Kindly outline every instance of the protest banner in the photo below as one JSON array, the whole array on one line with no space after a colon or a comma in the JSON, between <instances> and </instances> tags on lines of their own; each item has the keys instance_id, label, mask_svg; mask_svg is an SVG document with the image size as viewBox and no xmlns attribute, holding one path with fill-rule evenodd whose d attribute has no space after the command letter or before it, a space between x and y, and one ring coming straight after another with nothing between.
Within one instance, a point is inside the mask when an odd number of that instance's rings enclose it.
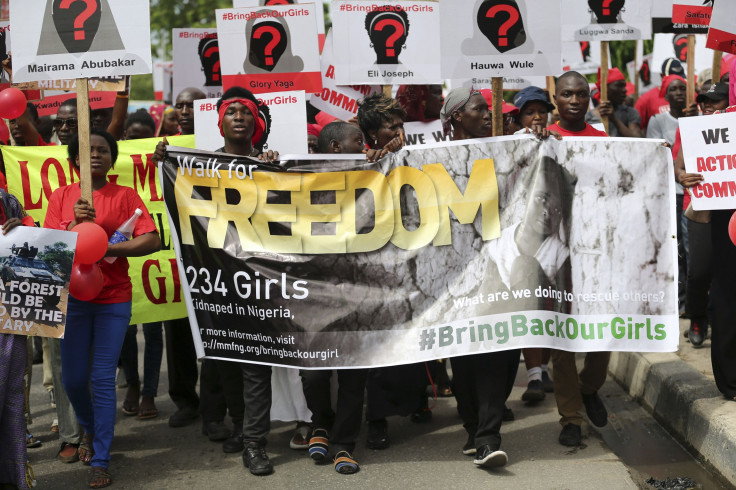
<instances>
[{"instance_id":1,"label":"protest banner","mask_svg":"<svg viewBox=\"0 0 736 490\"><path fill-rule=\"evenodd\" d=\"M208 98L218 98L222 96L222 80L221 76L219 47L216 29L198 28L189 28L187 29L173 29L173 56L174 60L173 93L178 95L184 88L195 87L203 91Z\"/></svg>"},{"instance_id":2,"label":"protest banner","mask_svg":"<svg viewBox=\"0 0 736 490\"><path fill-rule=\"evenodd\" d=\"M316 27L316 5L312 3L297 6L279 5L260 7L216 10L217 33L220 44L220 58L224 90L232 86L241 86L255 93L302 90L313 94L322 90Z\"/></svg>"},{"instance_id":3,"label":"protest banner","mask_svg":"<svg viewBox=\"0 0 736 490\"><path fill-rule=\"evenodd\" d=\"M680 123L683 156L687 172L701 174L704 178L703 182L690 188L694 210L736 209L736 113L725 113L697 117L683 118Z\"/></svg>"},{"instance_id":4,"label":"protest banner","mask_svg":"<svg viewBox=\"0 0 736 490\"><path fill-rule=\"evenodd\" d=\"M708 25L699 25L687 23L673 23L672 19L673 7L673 0L652 0L652 29L654 33L696 34L703 34L707 33Z\"/></svg>"},{"instance_id":5,"label":"protest banner","mask_svg":"<svg viewBox=\"0 0 736 490\"><path fill-rule=\"evenodd\" d=\"M652 65L655 69L659 69L667 58L676 58L681 62L684 68L687 68L688 40L688 36L684 34L660 34L654 34L654 41L652 55ZM706 48L706 35L695 35L694 69L696 73L711 67L713 58L712 52Z\"/></svg>"},{"instance_id":6,"label":"protest banner","mask_svg":"<svg viewBox=\"0 0 736 490\"><path fill-rule=\"evenodd\" d=\"M262 6L281 5L295 5L309 3L314 3L310 0L233 0L233 8ZM316 10L317 20L317 29L320 53L322 51L325 41L325 27L324 10L318 6Z\"/></svg>"},{"instance_id":7,"label":"protest banner","mask_svg":"<svg viewBox=\"0 0 736 490\"><path fill-rule=\"evenodd\" d=\"M652 29L651 18L651 0L619 0L615 1L605 0L565 0L565 13L562 17L561 32L564 41L611 41L647 39L651 38Z\"/></svg>"},{"instance_id":8,"label":"protest banner","mask_svg":"<svg viewBox=\"0 0 736 490\"><path fill-rule=\"evenodd\" d=\"M696 25L707 25L710 23L714 0L674 0L672 3L672 23Z\"/></svg>"},{"instance_id":9,"label":"protest banner","mask_svg":"<svg viewBox=\"0 0 736 490\"><path fill-rule=\"evenodd\" d=\"M734 5L726 2L720 2L713 6L713 14L708 30L706 47L715 50L736 54L736 15L734 15Z\"/></svg>"},{"instance_id":10,"label":"protest banner","mask_svg":"<svg viewBox=\"0 0 736 490\"><path fill-rule=\"evenodd\" d=\"M507 77L537 75L542 76L559 73L561 69L561 44L559 26L561 4L559 0L540 2L525 0L516 2L500 3L487 0L464 0L440 3L441 25L441 59L443 77L451 79L468 79L474 77ZM472 13L458 16L458 12Z\"/></svg>"},{"instance_id":11,"label":"protest banner","mask_svg":"<svg viewBox=\"0 0 736 490\"><path fill-rule=\"evenodd\" d=\"M320 93L314 94L307 100L316 108L339 119L346 121L356 116L358 107L357 102L365 96L382 91L380 85L337 86L335 79L335 61L333 53L332 29L327 34L325 45L321 57L322 89Z\"/></svg>"},{"instance_id":12,"label":"protest banner","mask_svg":"<svg viewBox=\"0 0 736 490\"><path fill-rule=\"evenodd\" d=\"M161 236L162 250L149 256L129 258L130 274L133 286L133 302L131 323L151 322L184 317L186 313L182 300L175 254L171 242L168 223L163 205L163 198L157 177L157 166L150 160L159 139L142 139L118 142L119 153L115 168L109 172L108 179L120 185L128 186L136 190L143 200L152 216ZM9 191L18 198L28 213L39 225L43 224L49 197L56 188L79 181L79 172L68 159L66 146L27 147L16 147L2 146L2 154L4 159ZM190 147L194 146L194 136L175 136L167 138L170 143Z\"/></svg>"},{"instance_id":13,"label":"protest banner","mask_svg":"<svg viewBox=\"0 0 736 490\"><path fill-rule=\"evenodd\" d=\"M573 351L674 351L679 337L674 266L676 262L674 196L671 153L659 141L581 138L541 141L527 135L506 138L455 142L406 148L375 163L358 160L293 161L277 167L244 157L235 159L201 151L170 148L159 170L184 280L183 286L199 356L311 368L362 367L402 364L471 353L527 347L550 347Z\"/></svg>"},{"instance_id":14,"label":"protest banner","mask_svg":"<svg viewBox=\"0 0 736 490\"><path fill-rule=\"evenodd\" d=\"M171 101L171 98L168 99L164 98L165 84L164 70L173 70L173 61L163 61L161 62L154 62L153 77L154 98L158 101L162 101L166 100Z\"/></svg>"},{"instance_id":15,"label":"protest banner","mask_svg":"<svg viewBox=\"0 0 736 490\"><path fill-rule=\"evenodd\" d=\"M442 83L438 54L440 50L440 38L437 34L440 30L440 7L437 3L422 1L402 1L383 4L368 3L357 0L334 0L331 7L334 35L333 48L337 63L335 69L337 83L341 85L360 84L431 84Z\"/></svg>"},{"instance_id":16,"label":"protest banner","mask_svg":"<svg viewBox=\"0 0 736 490\"><path fill-rule=\"evenodd\" d=\"M0 333L62 338L64 334L69 283L77 237L76 233L22 226L18 226L7 234L0 235Z\"/></svg>"},{"instance_id":17,"label":"protest banner","mask_svg":"<svg viewBox=\"0 0 736 490\"><path fill-rule=\"evenodd\" d=\"M10 5L11 22L24 27L13 34L14 45L13 56L13 81L20 82L76 78L103 77L152 73L150 33L150 8L148 0L129 0L125 2L115 2L104 0L93 2L38 0L11 0Z\"/></svg>"},{"instance_id":18,"label":"protest banner","mask_svg":"<svg viewBox=\"0 0 736 490\"><path fill-rule=\"evenodd\" d=\"M270 94L258 94L256 98L268 107L268 117L263 111L261 116L266 122L265 134L267 139L263 146L264 151L269 149L277 151L281 154L295 154L302 155L308 153L307 136L306 101L304 91L280 92ZM195 147L202 150L215 151L224 146L224 139L218 128L218 113L216 107L217 99L203 99L194 101Z\"/></svg>"}]
</instances>

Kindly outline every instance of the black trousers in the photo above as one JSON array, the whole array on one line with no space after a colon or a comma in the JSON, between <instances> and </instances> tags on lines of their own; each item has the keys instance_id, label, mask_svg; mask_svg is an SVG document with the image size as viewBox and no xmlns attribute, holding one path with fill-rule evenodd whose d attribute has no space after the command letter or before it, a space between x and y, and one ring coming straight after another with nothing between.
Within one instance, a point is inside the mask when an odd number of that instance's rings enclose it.
<instances>
[{"instance_id":1,"label":"black trousers","mask_svg":"<svg viewBox=\"0 0 736 490\"><path fill-rule=\"evenodd\" d=\"M407 416L427 405L427 397L426 388L429 383L425 363L418 363L377 368L369 370L366 385L367 396L366 417L368 421L378 420L394 415Z\"/></svg>"},{"instance_id":2,"label":"black trousers","mask_svg":"<svg viewBox=\"0 0 736 490\"><path fill-rule=\"evenodd\" d=\"M255 364L241 363L240 368L242 373L243 387L244 414L243 433L245 442L255 442L261 445L267 445L267 436L270 430L270 414L272 399L271 366Z\"/></svg>"},{"instance_id":3,"label":"black trousers","mask_svg":"<svg viewBox=\"0 0 736 490\"><path fill-rule=\"evenodd\" d=\"M717 387L728 398L736 398L736 247L731 241L728 234L728 226L733 210L712 211L711 230L714 263L711 296L713 313L712 317L711 352L712 366Z\"/></svg>"},{"instance_id":4,"label":"black trousers","mask_svg":"<svg viewBox=\"0 0 736 490\"><path fill-rule=\"evenodd\" d=\"M169 396L179 409L187 407L198 409L200 402L196 389L198 374L197 358L188 317L164 322L166 341L166 351L169 387Z\"/></svg>"},{"instance_id":5,"label":"black trousers","mask_svg":"<svg viewBox=\"0 0 736 490\"><path fill-rule=\"evenodd\" d=\"M241 364L242 363L218 360L204 360L208 365L212 366L211 370L216 372L218 387L220 391L213 393L212 404L215 408L208 417L203 414L204 420L223 421L227 412L231 418L236 434L242 431L245 409L244 405L243 378ZM201 389L202 395L202 404L206 404L205 397L205 391ZM202 371L204 378L205 366L203 362Z\"/></svg>"},{"instance_id":6,"label":"black trousers","mask_svg":"<svg viewBox=\"0 0 736 490\"><path fill-rule=\"evenodd\" d=\"M708 316L707 312L712 276L712 258L711 223L698 223L687 219L689 258L688 257L686 311L689 319L699 322L704 326Z\"/></svg>"},{"instance_id":7,"label":"black trousers","mask_svg":"<svg viewBox=\"0 0 736 490\"><path fill-rule=\"evenodd\" d=\"M681 217L683 212L683 202L684 196L681 194L676 194L676 223L678 254L678 271L679 275L678 284L678 306L681 312L685 308L687 289L687 273L688 267L684 244L683 235L687 230L683 230Z\"/></svg>"},{"instance_id":8,"label":"black trousers","mask_svg":"<svg viewBox=\"0 0 736 490\"><path fill-rule=\"evenodd\" d=\"M338 392L336 409L333 413L331 405L331 391L330 381L334 371L327 370L300 370L304 393L308 407L312 413L312 423L314 428L323 428L327 430L329 435L329 444L335 453L344 450L352 453L359 433L362 419L365 386L368 370L364 369L345 369L337 370L338 384Z\"/></svg>"},{"instance_id":9,"label":"black trousers","mask_svg":"<svg viewBox=\"0 0 736 490\"><path fill-rule=\"evenodd\" d=\"M453 384L452 389L457 401L457 409L463 421L463 425L469 435L474 435L476 448L487 444L494 450L500 448L501 440L500 432L505 402L511 390L518 366L521 350L512 350L455 357L452 358Z\"/></svg>"}]
</instances>

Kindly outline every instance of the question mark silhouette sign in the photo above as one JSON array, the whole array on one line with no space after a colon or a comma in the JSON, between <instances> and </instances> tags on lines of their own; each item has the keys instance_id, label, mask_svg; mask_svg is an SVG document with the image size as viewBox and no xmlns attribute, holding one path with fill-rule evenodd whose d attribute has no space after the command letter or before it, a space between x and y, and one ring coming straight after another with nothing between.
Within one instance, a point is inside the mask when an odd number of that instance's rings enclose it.
<instances>
[{"instance_id":1,"label":"question mark silhouette sign","mask_svg":"<svg viewBox=\"0 0 736 490\"><path fill-rule=\"evenodd\" d=\"M520 17L518 11L511 6L507 5L497 5L492 7L487 11L486 16L488 18L494 18L498 14L502 12L506 13L509 17L509 19L502 23L498 31L499 35L498 46L508 46L508 40L507 36L508 30L516 24Z\"/></svg>"},{"instance_id":2,"label":"question mark silhouette sign","mask_svg":"<svg viewBox=\"0 0 736 490\"><path fill-rule=\"evenodd\" d=\"M78 41L85 40L84 23L94 14L97 9L97 5L95 0L62 0L59 6L62 9L69 9L73 3L80 1L86 4L86 8L75 18L74 25L75 30L74 35L74 39Z\"/></svg>"},{"instance_id":3,"label":"question mark silhouette sign","mask_svg":"<svg viewBox=\"0 0 736 490\"><path fill-rule=\"evenodd\" d=\"M383 31L387 26L393 28L394 32L390 35L388 37L386 41L386 56L391 57L395 56L395 43L404 33L404 27L402 23L393 19L384 19L375 24L375 31Z\"/></svg>"},{"instance_id":4,"label":"question mark silhouette sign","mask_svg":"<svg viewBox=\"0 0 736 490\"><path fill-rule=\"evenodd\" d=\"M610 8L610 4L614 1L612 0L602 0L602 15L605 16L609 16L611 15Z\"/></svg>"},{"instance_id":5,"label":"question mark silhouette sign","mask_svg":"<svg viewBox=\"0 0 736 490\"><path fill-rule=\"evenodd\" d=\"M274 48L278 45L281 39L281 34L274 26L262 26L257 28L253 36L256 39L260 39L265 34L270 34L272 38L267 44L264 50L264 53L266 57L265 62L267 66L274 66L274 61L272 56Z\"/></svg>"},{"instance_id":6,"label":"question mark silhouette sign","mask_svg":"<svg viewBox=\"0 0 736 490\"><path fill-rule=\"evenodd\" d=\"M213 66L212 81L220 81L220 63L219 58ZM213 46L209 48L204 52L204 58L211 58L214 54L219 53L219 46Z\"/></svg>"}]
</instances>

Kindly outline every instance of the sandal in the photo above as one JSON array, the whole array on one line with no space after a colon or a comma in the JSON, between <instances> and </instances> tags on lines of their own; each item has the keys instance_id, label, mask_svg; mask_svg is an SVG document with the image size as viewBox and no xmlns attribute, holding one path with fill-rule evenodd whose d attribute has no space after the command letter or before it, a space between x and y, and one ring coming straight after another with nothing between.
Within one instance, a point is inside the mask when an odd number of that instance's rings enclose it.
<instances>
[{"instance_id":1,"label":"sandal","mask_svg":"<svg viewBox=\"0 0 736 490\"><path fill-rule=\"evenodd\" d=\"M134 416L139 414L140 408L139 402L140 390L140 384L132 384L128 386L125 398L122 405L122 412L127 416Z\"/></svg>"},{"instance_id":2,"label":"sandal","mask_svg":"<svg viewBox=\"0 0 736 490\"><path fill-rule=\"evenodd\" d=\"M155 418L158 416L158 411L156 407L152 407L154 408L146 409L144 410L143 408L139 409L138 414L137 412L137 417L139 420L143 420Z\"/></svg>"},{"instance_id":3,"label":"sandal","mask_svg":"<svg viewBox=\"0 0 736 490\"><path fill-rule=\"evenodd\" d=\"M84 433L83 437L79 445L77 450L79 458L85 465L90 465L91 461L94 456L94 451L92 448L93 435L86 433Z\"/></svg>"},{"instance_id":4,"label":"sandal","mask_svg":"<svg viewBox=\"0 0 736 490\"><path fill-rule=\"evenodd\" d=\"M320 463L324 462L327 456L328 448L328 434L326 430L321 428L313 430L312 436L309 440L308 451L310 458L314 460L315 462Z\"/></svg>"},{"instance_id":5,"label":"sandal","mask_svg":"<svg viewBox=\"0 0 736 490\"><path fill-rule=\"evenodd\" d=\"M360 469L359 465L352 457L348 451L340 451L335 455L334 462L334 466L336 471L341 474L352 474L357 473Z\"/></svg>"},{"instance_id":6,"label":"sandal","mask_svg":"<svg viewBox=\"0 0 736 490\"><path fill-rule=\"evenodd\" d=\"M107 468L95 466L91 470L88 482L89 488L103 488L109 486L112 482L111 475Z\"/></svg>"}]
</instances>

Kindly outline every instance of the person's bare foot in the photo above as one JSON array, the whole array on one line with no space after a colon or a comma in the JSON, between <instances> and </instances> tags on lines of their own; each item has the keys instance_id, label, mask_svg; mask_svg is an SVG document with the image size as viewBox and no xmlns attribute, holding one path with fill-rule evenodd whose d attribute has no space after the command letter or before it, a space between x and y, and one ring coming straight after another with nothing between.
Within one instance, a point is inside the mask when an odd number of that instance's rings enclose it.
<instances>
[{"instance_id":1,"label":"person's bare foot","mask_svg":"<svg viewBox=\"0 0 736 490\"><path fill-rule=\"evenodd\" d=\"M154 418L158 416L158 411L155 405L154 397L148 396L143 396L141 400L140 407L138 414L138 419L147 419Z\"/></svg>"},{"instance_id":2,"label":"person's bare foot","mask_svg":"<svg viewBox=\"0 0 736 490\"><path fill-rule=\"evenodd\" d=\"M122 407L122 412L126 415L131 416L139 414L140 383L137 384L129 384Z\"/></svg>"}]
</instances>

